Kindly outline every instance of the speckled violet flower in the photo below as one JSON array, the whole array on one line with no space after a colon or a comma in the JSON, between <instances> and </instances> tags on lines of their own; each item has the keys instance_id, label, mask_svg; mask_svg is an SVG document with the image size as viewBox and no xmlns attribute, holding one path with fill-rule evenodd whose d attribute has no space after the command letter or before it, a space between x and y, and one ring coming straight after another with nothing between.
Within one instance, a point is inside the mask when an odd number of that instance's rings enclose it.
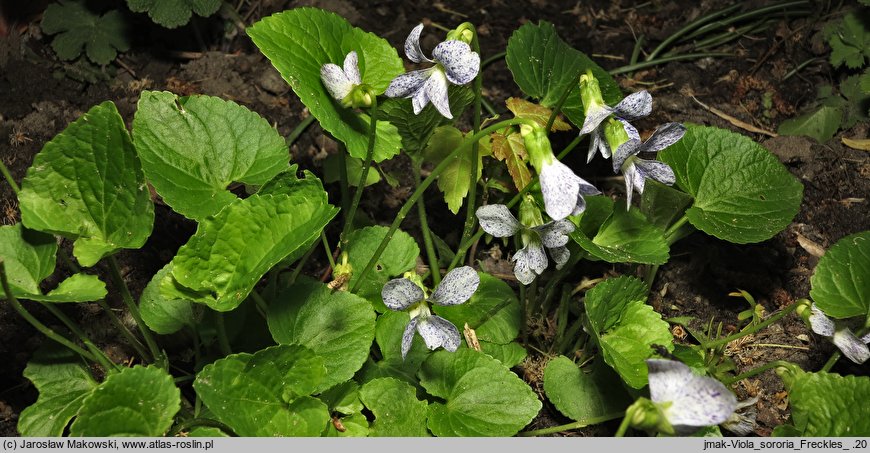
<instances>
[{"instance_id":1,"label":"speckled violet flower","mask_svg":"<svg viewBox=\"0 0 870 453\"><path fill-rule=\"evenodd\" d=\"M833 320L829 319L815 304L811 304L811 314L808 319L812 329L815 333L828 338L833 342L848 359L858 364L862 364L870 358L870 348L867 347L870 342L870 333L860 338L859 338L847 327L837 328Z\"/></svg>"},{"instance_id":2,"label":"speckled violet flower","mask_svg":"<svg viewBox=\"0 0 870 453\"><path fill-rule=\"evenodd\" d=\"M515 263L514 272L517 279L524 285L528 285L547 268L548 264L545 248L549 251L557 269L561 269L571 256L567 248L568 234L574 231L574 224L564 219L535 226L525 226L513 216L505 205L496 204L483 206L477 209L476 214L482 229L494 237L508 237L521 233L524 247L516 252L512 259Z\"/></svg>"},{"instance_id":3,"label":"speckled violet flower","mask_svg":"<svg viewBox=\"0 0 870 453\"><path fill-rule=\"evenodd\" d=\"M466 42L458 40L447 40L437 45L433 52L433 60L423 54L419 41L423 27L421 23L413 29L407 38L404 49L408 59L415 63L427 62L436 64L430 68L412 71L398 76L390 84L385 93L389 97L400 97L411 98L414 113L418 115L429 102L445 117L452 119L448 96L448 82L457 85L464 85L472 81L478 74L480 67L480 57Z\"/></svg>"},{"instance_id":4,"label":"speckled violet flower","mask_svg":"<svg viewBox=\"0 0 870 453\"><path fill-rule=\"evenodd\" d=\"M351 102L349 98L354 88L362 84L361 78L358 65L358 57L356 51L351 51L345 58L342 68L335 64L330 63L324 64L321 68L321 79L327 90L333 98L341 102L344 106L349 106Z\"/></svg>"},{"instance_id":5,"label":"speckled violet flower","mask_svg":"<svg viewBox=\"0 0 870 453\"><path fill-rule=\"evenodd\" d=\"M611 148L605 139L602 124L609 116L613 115L619 119L625 120L624 123L649 115L652 108L652 99L650 94L645 90L634 93L626 97L614 107L607 106L604 102L598 82L590 72L580 78L580 92L584 107L585 120L579 135L591 134L587 162L591 161L598 150L605 159L611 156Z\"/></svg>"},{"instance_id":6,"label":"speckled violet flower","mask_svg":"<svg viewBox=\"0 0 870 453\"><path fill-rule=\"evenodd\" d=\"M712 378L696 375L685 365L679 362L665 359L646 359L648 368L649 386L651 399L660 409L676 434L687 435L704 426L713 426L727 421L737 408L736 396L720 382Z\"/></svg>"},{"instance_id":7,"label":"speckled violet flower","mask_svg":"<svg viewBox=\"0 0 870 453\"><path fill-rule=\"evenodd\" d=\"M390 310L401 311L410 308L411 319L403 334L401 349L403 359L410 350L415 330L422 337L427 347L431 350L441 347L454 353L460 345L461 339L458 329L449 321L431 313L427 301L439 305L446 306L462 304L471 297L479 285L479 277L472 267L464 266L455 269L448 273L428 299L420 287L406 277L390 280L382 289L382 297L385 304Z\"/></svg>"},{"instance_id":8,"label":"speckled violet flower","mask_svg":"<svg viewBox=\"0 0 870 453\"><path fill-rule=\"evenodd\" d=\"M615 173L621 170L625 179L627 202L627 210L631 207L632 191L643 193L646 179L652 179L667 185L672 185L675 181L674 171L666 164L659 161L642 159L637 155L643 152L653 153L664 149L680 140L686 132L686 128L680 123L669 123L658 128L645 143L629 132L629 140L619 146L613 156L613 168Z\"/></svg>"}]
</instances>

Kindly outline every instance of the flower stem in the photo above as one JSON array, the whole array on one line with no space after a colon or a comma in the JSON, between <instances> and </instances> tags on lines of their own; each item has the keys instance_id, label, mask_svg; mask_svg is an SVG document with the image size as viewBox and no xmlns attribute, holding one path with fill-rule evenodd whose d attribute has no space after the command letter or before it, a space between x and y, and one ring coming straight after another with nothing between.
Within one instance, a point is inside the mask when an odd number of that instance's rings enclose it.
<instances>
[{"instance_id":1,"label":"flower stem","mask_svg":"<svg viewBox=\"0 0 870 453\"><path fill-rule=\"evenodd\" d=\"M232 354L231 346L230 345L223 315L221 312L213 311L213 315L215 320L215 324L217 333L218 346L221 353L225 356Z\"/></svg>"},{"instance_id":2,"label":"flower stem","mask_svg":"<svg viewBox=\"0 0 870 453\"><path fill-rule=\"evenodd\" d=\"M824 365L821 369L820 371L827 372L829 372L831 369L836 363L840 358L842 355L840 351L835 351L829 359Z\"/></svg>"},{"instance_id":3,"label":"flower stem","mask_svg":"<svg viewBox=\"0 0 870 453\"><path fill-rule=\"evenodd\" d=\"M530 120L521 117L502 121L486 128L468 138L435 167L430 174L417 188L404 204L391 225L387 233L365 267L360 274L351 292L356 292L364 281L366 276L371 270L391 240L396 231L410 210L428 187L451 163L454 158L467 150L470 146L491 133L512 125L527 124L535 124Z\"/></svg>"},{"instance_id":4,"label":"flower stem","mask_svg":"<svg viewBox=\"0 0 870 453\"><path fill-rule=\"evenodd\" d=\"M317 247L317 244L312 244L307 251L297 263L288 280L288 286L293 284L301 273L305 265L310 258L313 254Z\"/></svg>"},{"instance_id":5,"label":"flower stem","mask_svg":"<svg viewBox=\"0 0 870 453\"><path fill-rule=\"evenodd\" d=\"M75 335L76 335L94 356L99 364L107 371L118 368L118 366L111 362L102 350L97 347L90 339L79 327L79 326L68 317L57 307L53 304L40 302L40 304L57 318Z\"/></svg>"},{"instance_id":6,"label":"flower stem","mask_svg":"<svg viewBox=\"0 0 870 453\"><path fill-rule=\"evenodd\" d=\"M372 103L368 113L371 118L370 123L367 152L365 159L362 165L362 169L358 183L354 193L354 197L345 218L345 224L340 237L341 247L342 250L346 249L349 234L353 229L353 224L356 211L360 202L370 168L373 156L377 134L377 98L372 96ZM345 177L346 179L346 166L344 168Z\"/></svg>"},{"instance_id":7,"label":"flower stem","mask_svg":"<svg viewBox=\"0 0 870 453\"><path fill-rule=\"evenodd\" d=\"M104 299L102 299L97 301L97 303L103 310L118 331L136 351L143 360L148 357L148 352L143 344L139 340L120 319Z\"/></svg>"},{"instance_id":8,"label":"flower stem","mask_svg":"<svg viewBox=\"0 0 870 453\"><path fill-rule=\"evenodd\" d=\"M417 203L421 231L432 277L433 287L437 287L441 280L441 276L438 256L432 238L432 234L429 227L425 205L425 200ZM415 184L418 188L420 184L420 175L418 166L414 165L415 179Z\"/></svg>"},{"instance_id":9,"label":"flower stem","mask_svg":"<svg viewBox=\"0 0 870 453\"><path fill-rule=\"evenodd\" d=\"M479 144L477 140L472 143L471 157L470 180L467 197L466 218L463 230L462 238L466 239L470 239L476 220L477 187L479 167ZM473 133L476 134L480 131L481 117L482 87L483 74L479 73L475 79L473 88L475 97L473 108ZM480 49L478 36L475 31L471 44L472 49L480 55Z\"/></svg>"},{"instance_id":10,"label":"flower stem","mask_svg":"<svg viewBox=\"0 0 870 453\"><path fill-rule=\"evenodd\" d=\"M622 421L618 429L615 434L615 437L624 437L627 430L631 423L631 419L633 418L633 410L629 410L634 406L631 406L625 413Z\"/></svg>"},{"instance_id":11,"label":"flower stem","mask_svg":"<svg viewBox=\"0 0 870 453\"><path fill-rule=\"evenodd\" d=\"M572 81L554 106L550 116L547 121L545 130L549 133L550 132L557 117L562 107L568 98L570 94L578 84L581 77L585 74L585 70L580 70Z\"/></svg>"},{"instance_id":12,"label":"flower stem","mask_svg":"<svg viewBox=\"0 0 870 453\"><path fill-rule=\"evenodd\" d=\"M0 259L0 285L3 289L6 298L16 312L42 334L56 342L66 347L86 359L99 364L99 360L90 352L83 349L45 325L38 320L23 307L12 293L5 269L5 263Z\"/></svg>"},{"instance_id":13,"label":"flower stem","mask_svg":"<svg viewBox=\"0 0 870 453\"><path fill-rule=\"evenodd\" d=\"M742 380L762 373L768 370L779 367L793 368L795 364L785 361L781 361L777 361L771 362L748 371L740 374L728 379L722 380L722 383L726 385L730 385Z\"/></svg>"},{"instance_id":14,"label":"flower stem","mask_svg":"<svg viewBox=\"0 0 870 453\"><path fill-rule=\"evenodd\" d=\"M518 436L523 437L529 437L546 435L559 433L570 430L577 429L613 420L623 416L624 412L622 411L603 415L598 417L594 417L562 425L518 433Z\"/></svg>"},{"instance_id":15,"label":"flower stem","mask_svg":"<svg viewBox=\"0 0 870 453\"><path fill-rule=\"evenodd\" d=\"M136 323L155 362L158 366L163 367L166 365L164 357L162 352L159 348L149 328L145 325L138 308L127 286L122 277L116 260L114 255L110 255L108 259L110 271L110 275L115 285L121 292L122 298Z\"/></svg>"},{"instance_id":16,"label":"flower stem","mask_svg":"<svg viewBox=\"0 0 870 453\"><path fill-rule=\"evenodd\" d=\"M310 115L303 119L290 133L286 138L285 141L288 147L292 145L305 130L313 123L316 118L312 115Z\"/></svg>"},{"instance_id":17,"label":"flower stem","mask_svg":"<svg viewBox=\"0 0 870 453\"><path fill-rule=\"evenodd\" d=\"M777 313L771 316L767 320L747 328L742 331L736 333L710 342L702 342L701 347L704 349L712 349L730 343L730 342L759 331L778 321L793 311L798 307L799 303L793 303L788 306Z\"/></svg>"},{"instance_id":18,"label":"flower stem","mask_svg":"<svg viewBox=\"0 0 870 453\"><path fill-rule=\"evenodd\" d=\"M349 183L348 183L346 147L340 142L338 142L339 179L341 202L341 211L345 219L345 227L351 222L351 217L348 215L350 210L350 204Z\"/></svg>"},{"instance_id":19,"label":"flower stem","mask_svg":"<svg viewBox=\"0 0 870 453\"><path fill-rule=\"evenodd\" d=\"M20 191L20 188L14 180L11 174L5 164L0 159L0 171L10 186L10 187L15 195L18 196Z\"/></svg>"},{"instance_id":20,"label":"flower stem","mask_svg":"<svg viewBox=\"0 0 870 453\"><path fill-rule=\"evenodd\" d=\"M324 230L321 230L320 236L323 247L324 247L324 251L328 259L330 265L330 269L334 272L336 267L336 264L334 259L332 250L329 244Z\"/></svg>"}]
</instances>

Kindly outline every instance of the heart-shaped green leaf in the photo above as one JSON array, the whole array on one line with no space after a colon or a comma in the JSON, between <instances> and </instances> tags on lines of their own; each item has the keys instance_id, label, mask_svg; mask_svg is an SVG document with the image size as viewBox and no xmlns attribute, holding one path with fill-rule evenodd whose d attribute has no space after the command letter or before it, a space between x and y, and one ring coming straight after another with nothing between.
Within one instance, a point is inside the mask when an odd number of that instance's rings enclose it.
<instances>
[{"instance_id":1,"label":"heart-shaped green leaf","mask_svg":"<svg viewBox=\"0 0 870 453\"><path fill-rule=\"evenodd\" d=\"M277 69L325 130L346 144L349 154L363 160L367 154L370 119L367 114L358 114L344 107L327 92L321 80L320 72L323 65L329 63L341 65L349 52L357 51L363 85L367 84L378 94L383 93L393 78L405 71L395 50L388 42L372 34L351 26L346 20L333 13L313 8L297 8L264 18L246 30L256 45ZM373 158L377 162L387 159L398 153L401 147L401 139L395 126L385 121L377 121L377 135Z\"/></svg>"},{"instance_id":2,"label":"heart-shaped green leaf","mask_svg":"<svg viewBox=\"0 0 870 453\"><path fill-rule=\"evenodd\" d=\"M479 340L482 352L497 360L507 367L510 368L520 364L527 357L528 353L526 349L519 343L515 341L505 344L492 343L484 340Z\"/></svg>"},{"instance_id":3,"label":"heart-shaped green leaf","mask_svg":"<svg viewBox=\"0 0 870 453\"><path fill-rule=\"evenodd\" d=\"M614 418L620 417L632 401L611 370L605 366L594 366L589 370L582 370L572 361L566 357L559 356L549 362L544 372L544 389L548 398L561 413L570 418L577 421L588 421L610 416Z\"/></svg>"},{"instance_id":4,"label":"heart-shaped green leaf","mask_svg":"<svg viewBox=\"0 0 870 453\"><path fill-rule=\"evenodd\" d=\"M461 349L456 352L437 351L428 358L418 373L420 382L429 394L444 399L443 403L431 403L428 408L428 427L436 436L512 436L529 423L538 413L542 406L532 389L502 364L489 356L470 349Z\"/></svg>"},{"instance_id":5,"label":"heart-shaped green leaf","mask_svg":"<svg viewBox=\"0 0 870 453\"><path fill-rule=\"evenodd\" d=\"M645 360L653 355L652 345L664 346L668 351L673 351L673 339L667 323L648 305L644 303L647 297L646 285L640 280L632 277L624 276L613 279L609 279L593 288L586 294L585 307L590 327L590 331L601 349L605 362L616 370L625 382L632 387L639 389L647 385L647 367Z\"/></svg>"},{"instance_id":6,"label":"heart-shaped green leaf","mask_svg":"<svg viewBox=\"0 0 870 453\"><path fill-rule=\"evenodd\" d=\"M110 10L101 15L91 10L85 1L63 0L49 5L45 10L41 26L45 34L56 34L52 41L52 47L61 59L70 60L78 58L84 50L89 60L100 65L107 65L115 59L118 52L126 52L130 47L128 32L128 23L120 10Z\"/></svg>"},{"instance_id":7,"label":"heart-shaped green leaf","mask_svg":"<svg viewBox=\"0 0 870 453\"><path fill-rule=\"evenodd\" d=\"M586 213L581 219L581 227L569 235L586 251L594 257L614 263L664 264L669 257L669 248L662 229L650 223L639 209L625 210L625 201L621 200L615 204L611 203L612 211L591 239L587 235L583 226ZM586 224L591 223L594 214L591 211ZM602 206L609 204L605 202Z\"/></svg>"},{"instance_id":8,"label":"heart-shaped green leaf","mask_svg":"<svg viewBox=\"0 0 870 453\"><path fill-rule=\"evenodd\" d=\"M453 121L444 117L435 108L425 108L418 114L414 114L411 101L403 98L385 99L379 106L378 119L388 121L396 127L401 138L402 147L408 152L414 155L425 147L436 128ZM474 92L467 86L458 86L450 84L448 88L448 96L451 113L454 118L458 118L474 100Z\"/></svg>"},{"instance_id":9,"label":"heart-shaped green leaf","mask_svg":"<svg viewBox=\"0 0 870 453\"><path fill-rule=\"evenodd\" d=\"M87 365L74 353L50 342L48 347L40 348L24 370L24 376L31 381L39 392L39 396L36 402L21 412L18 422L18 431L23 437L57 437L61 436L70 420L79 412L84 400L98 385L90 373Z\"/></svg>"},{"instance_id":10,"label":"heart-shaped green leaf","mask_svg":"<svg viewBox=\"0 0 870 453\"><path fill-rule=\"evenodd\" d=\"M70 428L70 436L104 437L115 436L153 437L164 435L172 424L174 416L180 410L180 390L175 386L172 376L162 369L153 366L145 367L138 365L132 368L126 368L116 373L111 374L84 399L83 404Z\"/></svg>"},{"instance_id":11,"label":"heart-shaped green leaf","mask_svg":"<svg viewBox=\"0 0 870 453\"><path fill-rule=\"evenodd\" d=\"M38 285L54 271L56 264L57 242L53 236L24 228L21 224L0 226L0 259L4 264L11 291L17 297L28 294L42 294ZM0 297L5 297L5 291L0 287Z\"/></svg>"},{"instance_id":12,"label":"heart-shaped green leaf","mask_svg":"<svg viewBox=\"0 0 870 453\"><path fill-rule=\"evenodd\" d=\"M842 238L829 249L819 261L812 278L810 295L817 306L828 315L835 318L846 318L858 316L870 317L870 230Z\"/></svg>"},{"instance_id":13,"label":"heart-shaped green leaf","mask_svg":"<svg viewBox=\"0 0 870 453\"><path fill-rule=\"evenodd\" d=\"M768 150L745 136L718 128L687 125L687 132L683 138L660 153L658 157L675 171L677 187L694 197L694 202L685 214L694 227L716 237L735 243L752 243L767 240L786 227L797 212L802 198L803 186Z\"/></svg>"},{"instance_id":14,"label":"heart-shaped green leaf","mask_svg":"<svg viewBox=\"0 0 870 453\"><path fill-rule=\"evenodd\" d=\"M794 435L812 437L835 437L840 436L855 437L865 437L870 435L870 418L867 411L867 402L870 398L870 376L841 376L837 374L824 372L808 373L798 369L794 369L781 374L789 393L789 403L792 415L792 422L796 431Z\"/></svg>"},{"instance_id":15,"label":"heart-shaped green leaf","mask_svg":"<svg viewBox=\"0 0 870 453\"><path fill-rule=\"evenodd\" d=\"M135 150L123 121L114 104L107 101L91 109L43 147L24 178L19 198L23 225L29 228L64 236L75 240L73 253L83 266L92 266L104 256L122 248L137 248L142 246L151 232L154 216L153 206Z\"/></svg>"},{"instance_id":16,"label":"heart-shaped green leaf","mask_svg":"<svg viewBox=\"0 0 870 453\"><path fill-rule=\"evenodd\" d=\"M507 283L486 273L479 272L480 282L477 290L466 303L450 306L434 306L433 310L440 316L450 321L461 330L466 323L474 330L478 339L499 344L507 344L516 338L519 333L521 322L521 310L519 301L514 292Z\"/></svg>"},{"instance_id":17,"label":"heart-shaped green leaf","mask_svg":"<svg viewBox=\"0 0 870 453\"><path fill-rule=\"evenodd\" d=\"M386 310L381 298L381 290L390 278L398 276L411 269L416 265L416 260L420 253L417 243L411 236L401 230L397 230L375 265L367 274L357 293L374 303L376 309L382 312ZM372 226L353 231L349 236L346 250L348 254L348 262L352 268L352 275L348 286L355 287L361 273L386 235L389 229L382 226Z\"/></svg>"},{"instance_id":18,"label":"heart-shaped green leaf","mask_svg":"<svg viewBox=\"0 0 870 453\"><path fill-rule=\"evenodd\" d=\"M326 377L317 388L323 390L350 379L362 366L369 354L375 331L375 313L368 301L352 293L340 291L333 292L329 287L315 280L301 278L280 293L270 305L267 318L270 331L274 340L280 344L299 344L305 346L324 359L327 372Z\"/></svg>"},{"instance_id":19,"label":"heart-shaped green leaf","mask_svg":"<svg viewBox=\"0 0 870 453\"><path fill-rule=\"evenodd\" d=\"M228 311L237 307L248 295L260 278L276 264L292 254L297 255L315 241L324 227L337 214L337 209L326 203L326 193L321 191L298 190L289 195L256 195L235 201L213 217L208 217L201 222L196 232L180 250L172 262L172 270L160 285L163 297L173 299L186 299L205 304L218 311Z\"/></svg>"},{"instance_id":20,"label":"heart-shaped green leaf","mask_svg":"<svg viewBox=\"0 0 870 453\"><path fill-rule=\"evenodd\" d=\"M139 302L139 306L142 318L146 325L156 333L167 335L176 332L186 326L195 327L196 320L193 303L187 300L165 298L160 291L160 284L171 271L171 264L167 264L154 275L143 291Z\"/></svg>"},{"instance_id":21,"label":"heart-shaped green leaf","mask_svg":"<svg viewBox=\"0 0 870 453\"><path fill-rule=\"evenodd\" d=\"M233 182L260 186L288 167L289 154L286 142L268 122L257 114L233 102L210 96L179 97L169 92L145 91L141 94L133 124L133 137L147 178L168 205L188 218L199 220L214 214L238 198L227 189Z\"/></svg>"},{"instance_id":22,"label":"heart-shaped green leaf","mask_svg":"<svg viewBox=\"0 0 870 453\"><path fill-rule=\"evenodd\" d=\"M199 372L193 385L198 395L219 420L231 427L240 436L318 436L325 430L329 415L327 406L322 402L308 395L318 388L326 375L323 359L305 347L297 345L280 345L261 350L254 354L234 354L206 366Z\"/></svg>"},{"instance_id":23,"label":"heart-shaped green leaf","mask_svg":"<svg viewBox=\"0 0 870 453\"><path fill-rule=\"evenodd\" d=\"M375 420L369 431L371 437L424 437L429 436L426 426L427 406L426 401L419 401L416 396L416 389L407 383L393 378L380 378L367 382L360 390L360 396L363 403L375 416Z\"/></svg>"},{"instance_id":24,"label":"heart-shaped green leaf","mask_svg":"<svg viewBox=\"0 0 870 453\"><path fill-rule=\"evenodd\" d=\"M155 22L167 28L175 28L187 24L191 17L193 12L200 16L207 17L217 12L221 4L221 0L127 0L127 4L131 11L138 12L147 12L150 18Z\"/></svg>"},{"instance_id":25,"label":"heart-shaped green leaf","mask_svg":"<svg viewBox=\"0 0 870 453\"><path fill-rule=\"evenodd\" d=\"M609 105L616 105L623 97L618 85L610 75L583 53L573 48L558 37L552 24L542 20L538 24L528 22L514 32L508 42L505 60L517 84L524 93L538 100L540 104L550 108L557 105L567 89L572 89L572 94L567 97L561 110L575 125L582 125L585 117L577 85L578 75L590 69L599 83L604 101Z\"/></svg>"}]
</instances>

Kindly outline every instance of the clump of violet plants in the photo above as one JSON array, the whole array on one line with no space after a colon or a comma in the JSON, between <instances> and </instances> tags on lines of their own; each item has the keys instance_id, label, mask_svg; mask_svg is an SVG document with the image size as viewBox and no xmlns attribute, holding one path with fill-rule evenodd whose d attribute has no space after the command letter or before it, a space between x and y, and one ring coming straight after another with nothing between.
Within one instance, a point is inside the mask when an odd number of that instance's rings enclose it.
<instances>
[{"instance_id":1,"label":"clump of violet plants","mask_svg":"<svg viewBox=\"0 0 870 453\"><path fill-rule=\"evenodd\" d=\"M24 370L40 398L22 413L17 427L23 436L429 436L528 436L552 434L621 418L617 435L722 435L721 427L742 436L753 432L755 400L737 401L734 383L774 368L790 390L792 420L774 431L779 435L870 435L862 396L870 397L870 378L829 373L839 353L821 370L805 371L788 362L774 362L740 373L723 348L797 311L818 334L830 338L852 362L866 362L870 316L870 232L849 236L832 247L817 266L808 299L800 300L725 337L716 329L694 330L690 319L665 320L645 301L658 267L668 262L671 245L696 230L739 245L767 240L790 224L802 200L802 186L763 146L727 130L675 122L660 125L649 135L634 125L656 107L650 92L623 93L610 74L560 39L549 22L525 23L509 39L504 59L525 99L508 99L511 117L487 116L482 95L485 74L476 26L465 22L448 32L432 51L421 48L422 23L410 31L402 51L415 68L409 70L388 41L353 26L334 13L302 7L261 19L246 31L339 148L341 197L327 192L319 176L292 163L286 140L256 112L217 97L142 91L130 132L111 101L95 106L44 146L18 188L22 224L0 227L0 296L49 339ZM135 299L120 273L117 252L142 248L152 231L155 210L149 185L174 212L198 224L196 231ZM414 188L389 225L364 225L359 207L372 166L405 154L413 166ZM136 356L128 363L114 363L57 304L100 303ZM558 426L530 425L543 407L538 394L513 370L532 353L548 358L542 381L545 396L570 423ZM434 183L462 229L451 244L433 233L422 197ZM646 279L625 275L573 292L581 260L634 265ZM503 244L513 264L513 275L496 275L468 253L484 240ZM558 332L550 344L531 344L525 323L534 316L553 316ZM605 158L626 184L610 192L583 164ZM302 273L314 253L324 253L332 264L329 285ZM188 340L193 359L182 360L170 350L167 335ZM117 318L106 299L121 299L135 322L133 329ZM46 308L65 328L51 328L31 314L32 303ZM41 283L56 270L58 255L65 280L49 291ZM672 323L691 330L694 342L675 345ZM400 228L408 215L417 215L420 227L414 237ZM562 149L554 149L556 133L574 139ZM584 140L588 142L587 156L568 157ZM246 196L228 188L243 183ZM72 242L72 257L58 242ZM102 417L109 406L117 417Z\"/></svg>"}]
</instances>

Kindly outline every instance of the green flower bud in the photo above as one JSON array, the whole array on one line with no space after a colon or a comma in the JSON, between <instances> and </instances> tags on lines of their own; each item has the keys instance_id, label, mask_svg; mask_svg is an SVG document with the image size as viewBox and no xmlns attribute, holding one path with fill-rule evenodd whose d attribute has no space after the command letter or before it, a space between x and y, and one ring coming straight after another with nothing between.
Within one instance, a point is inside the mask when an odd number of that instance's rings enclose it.
<instances>
[{"instance_id":1,"label":"green flower bud","mask_svg":"<svg viewBox=\"0 0 870 453\"><path fill-rule=\"evenodd\" d=\"M457 40L465 42L470 45L475 36L475 29L473 25L469 22L464 22L457 27L453 30L449 31L446 38L448 40Z\"/></svg>"},{"instance_id":2,"label":"green flower bud","mask_svg":"<svg viewBox=\"0 0 870 453\"><path fill-rule=\"evenodd\" d=\"M532 196L526 193L520 205L519 214L520 223L529 228L545 224L544 223L540 209Z\"/></svg>"},{"instance_id":3,"label":"green flower bud","mask_svg":"<svg viewBox=\"0 0 870 453\"><path fill-rule=\"evenodd\" d=\"M657 431L667 434L673 434L673 430L663 413L661 408L653 402L645 398L640 398L628 408L626 412L630 419L631 426L636 429L651 432Z\"/></svg>"},{"instance_id":4,"label":"green flower bud","mask_svg":"<svg viewBox=\"0 0 870 453\"><path fill-rule=\"evenodd\" d=\"M344 107L357 108L366 108L371 107L373 99L375 96L372 89L366 84L354 86L350 92L341 102Z\"/></svg>"},{"instance_id":5,"label":"green flower bud","mask_svg":"<svg viewBox=\"0 0 870 453\"><path fill-rule=\"evenodd\" d=\"M587 70L587 73L581 76L579 82L580 94L584 107L584 112L587 116L591 110L595 108L600 108L606 106L604 102L598 81L593 75L591 70Z\"/></svg>"},{"instance_id":6,"label":"green flower bud","mask_svg":"<svg viewBox=\"0 0 870 453\"><path fill-rule=\"evenodd\" d=\"M630 138L622 122L611 117L605 125L604 130L605 139L610 147L611 150L616 150Z\"/></svg>"},{"instance_id":7,"label":"green flower bud","mask_svg":"<svg viewBox=\"0 0 870 453\"><path fill-rule=\"evenodd\" d=\"M520 128L526 150L528 153L530 161L537 171L540 172L544 165L552 163L555 158L553 154L551 145L546 132L542 126L536 124L534 125L523 124Z\"/></svg>"}]
</instances>

